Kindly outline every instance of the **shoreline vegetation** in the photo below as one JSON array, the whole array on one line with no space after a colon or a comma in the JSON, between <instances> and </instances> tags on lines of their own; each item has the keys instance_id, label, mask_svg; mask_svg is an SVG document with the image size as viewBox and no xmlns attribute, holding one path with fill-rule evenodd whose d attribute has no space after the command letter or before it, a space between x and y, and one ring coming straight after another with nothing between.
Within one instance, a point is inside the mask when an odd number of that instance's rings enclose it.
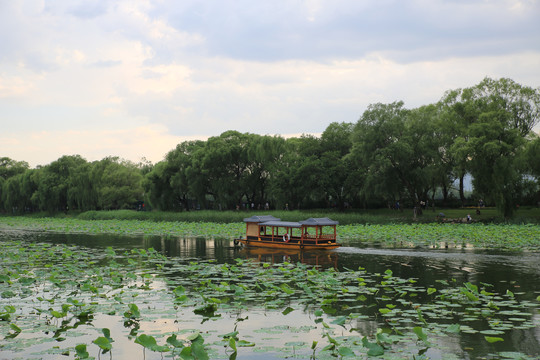
<instances>
[{"instance_id":1,"label":"shoreline vegetation","mask_svg":"<svg viewBox=\"0 0 540 360\"><path fill-rule=\"evenodd\" d=\"M323 209L317 210L250 210L234 211L200 210L176 212L164 211L107 210L97 211L87 211L83 212L77 211L51 213L41 212L19 215L14 217L35 218L68 218L83 220L131 220L161 222L197 222L220 223L242 223L244 218L254 215L270 215L288 221L300 221L308 218L327 217L339 221L340 225L393 224L445 223L466 223L467 216L471 215L471 223L498 224L535 224L540 225L540 207L523 207L516 211L516 215L511 219L506 219L500 215L495 207L486 207L482 208L471 207L467 208L424 209L421 214L415 215L413 209L393 210L389 209L340 211ZM0 214L0 218L12 216L8 213Z\"/></svg>"},{"instance_id":2,"label":"shoreline vegetation","mask_svg":"<svg viewBox=\"0 0 540 360\"><path fill-rule=\"evenodd\" d=\"M344 246L356 246L364 244L377 244L388 247L451 248L484 248L517 251L540 251L540 223L538 219L539 209L520 209L524 219L532 219L519 223L497 222L496 209L482 209L483 218L473 215L473 223L452 222L447 219L464 219L471 209L451 209L446 211L445 221L434 219L439 212L426 211L414 221L411 215L404 212L385 210L362 213L343 213L288 211L255 211L247 212L223 211L198 211L177 213L155 212L140 212L128 210L112 211L93 211L76 214L58 214L54 216L37 215L21 216L0 216L0 231L36 231L79 234L105 234L135 236L193 237L233 239L243 234L245 230L243 218L256 214L269 214L290 221L297 221L312 217L329 217L340 222L338 229L338 239Z\"/></svg>"}]
</instances>

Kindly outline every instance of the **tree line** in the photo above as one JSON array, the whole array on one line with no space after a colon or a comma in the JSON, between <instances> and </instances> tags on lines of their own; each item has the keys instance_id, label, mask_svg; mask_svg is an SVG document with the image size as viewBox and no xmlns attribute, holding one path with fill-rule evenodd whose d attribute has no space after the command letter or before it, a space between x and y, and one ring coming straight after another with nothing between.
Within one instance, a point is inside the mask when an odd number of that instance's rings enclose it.
<instances>
[{"instance_id":1,"label":"tree line","mask_svg":"<svg viewBox=\"0 0 540 360\"><path fill-rule=\"evenodd\" d=\"M80 156L64 156L46 166L30 169L26 162L0 157L0 210L4 212L92 210L151 207L159 210L176 211L204 208L223 209L252 208L315 208L380 207L399 203L410 207L437 200L447 204L453 188L457 184L457 201L461 206L481 199L486 203L496 205L504 217L511 217L518 204L536 204L540 199L540 138L531 130L540 120L540 89L523 86L507 78L497 79L486 78L473 87L447 91L438 102L407 110L401 102L371 104L356 123L332 122L319 137L308 135L290 138L228 131L204 141L188 141L180 143L155 165L144 161L137 164L114 156L90 163ZM467 174L471 176L474 189L473 199L466 199L464 180Z\"/></svg>"}]
</instances>

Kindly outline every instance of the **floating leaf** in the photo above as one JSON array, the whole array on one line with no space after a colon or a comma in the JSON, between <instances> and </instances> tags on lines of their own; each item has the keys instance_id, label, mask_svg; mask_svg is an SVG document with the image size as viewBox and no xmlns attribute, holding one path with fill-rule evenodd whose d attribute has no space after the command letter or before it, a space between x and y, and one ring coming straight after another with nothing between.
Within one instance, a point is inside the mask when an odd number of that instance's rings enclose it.
<instances>
[{"instance_id":1,"label":"floating leaf","mask_svg":"<svg viewBox=\"0 0 540 360\"><path fill-rule=\"evenodd\" d=\"M104 328L103 327L102 332L105 338L109 340L111 343L115 341L111 338L110 334L110 330L108 328Z\"/></svg>"},{"instance_id":2,"label":"floating leaf","mask_svg":"<svg viewBox=\"0 0 540 360\"><path fill-rule=\"evenodd\" d=\"M496 337L484 336L485 340L490 343L500 342L504 341L504 339L499 337Z\"/></svg>"},{"instance_id":3,"label":"floating leaf","mask_svg":"<svg viewBox=\"0 0 540 360\"><path fill-rule=\"evenodd\" d=\"M173 291L173 292L177 297L181 296L185 294L185 289L184 287L180 285L181 286L177 286Z\"/></svg>"},{"instance_id":4,"label":"floating leaf","mask_svg":"<svg viewBox=\"0 0 540 360\"><path fill-rule=\"evenodd\" d=\"M480 299L478 297L471 292L464 289L463 288L462 293L471 301L476 302Z\"/></svg>"},{"instance_id":5,"label":"floating leaf","mask_svg":"<svg viewBox=\"0 0 540 360\"><path fill-rule=\"evenodd\" d=\"M218 308L216 304L212 303L211 303L195 309L192 311L196 314L201 315L207 317L212 317L216 316L214 314L217 309Z\"/></svg>"},{"instance_id":6,"label":"floating leaf","mask_svg":"<svg viewBox=\"0 0 540 360\"><path fill-rule=\"evenodd\" d=\"M173 334L166 339L166 342L176 348L183 348L184 346L183 342L177 339L177 338L176 334Z\"/></svg>"},{"instance_id":7,"label":"floating leaf","mask_svg":"<svg viewBox=\"0 0 540 360\"><path fill-rule=\"evenodd\" d=\"M240 347L254 347L255 345L255 343L244 340L241 340L237 341L237 346Z\"/></svg>"},{"instance_id":8,"label":"floating leaf","mask_svg":"<svg viewBox=\"0 0 540 360\"><path fill-rule=\"evenodd\" d=\"M140 318L140 312L138 306L135 304L130 304L128 305L129 309L130 310L124 313L124 317L133 319Z\"/></svg>"},{"instance_id":9,"label":"floating leaf","mask_svg":"<svg viewBox=\"0 0 540 360\"><path fill-rule=\"evenodd\" d=\"M289 313L294 311L294 309L290 307L288 307L281 313L284 315L290 314Z\"/></svg>"},{"instance_id":10,"label":"floating leaf","mask_svg":"<svg viewBox=\"0 0 540 360\"><path fill-rule=\"evenodd\" d=\"M16 295L13 291L9 290L5 290L7 291L3 291L0 295L3 297L1 298L11 298L16 296Z\"/></svg>"},{"instance_id":11,"label":"floating leaf","mask_svg":"<svg viewBox=\"0 0 540 360\"><path fill-rule=\"evenodd\" d=\"M16 333L20 333L22 331L20 327L19 327L15 324L14 323L10 323L10 328L16 332Z\"/></svg>"},{"instance_id":12,"label":"floating leaf","mask_svg":"<svg viewBox=\"0 0 540 360\"><path fill-rule=\"evenodd\" d=\"M230 337L229 340L228 344L231 349L235 352L237 351L236 342L235 338L234 337Z\"/></svg>"},{"instance_id":13,"label":"floating leaf","mask_svg":"<svg viewBox=\"0 0 540 360\"><path fill-rule=\"evenodd\" d=\"M342 326L344 325L347 319L347 317L345 316L341 316L337 318L333 321L332 320L332 324L336 324Z\"/></svg>"},{"instance_id":14,"label":"floating leaf","mask_svg":"<svg viewBox=\"0 0 540 360\"><path fill-rule=\"evenodd\" d=\"M89 357L89 353L87 352L87 348L86 344L79 344L75 346L75 348L78 359L88 359Z\"/></svg>"},{"instance_id":15,"label":"floating leaf","mask_svg":"<svg viewBox=\"0 0 540 360\"><path fill-rule=\"evenodd\" d=\"M147 348L152 351L159 352L166 352L171 350L166 346L162 346L158 345L154 337L144 334L142 334L135 339L135 343L139 344L146 348Z\"/></svg>"},{"instance_id":16,"label":"floating leaf","mask_svg":"<svg viewBox=\"0 0 540 360\"><path fill-rule=\"evenodd\" d=\"M290 295L294 293L294 291L291 287L284 283L279 287L287 294Z\"/></svg>"},{"instance_id":17,"label":"floating leaf","mask_svg":"<svg viewBox=\"0 0 540 360\"><path fill-rule=\"evenodd\" d=\"M451 324L453 325L449 325L446 329L446 332L453 333L459 333L461 328L460 324Z\"/></svg>"},{"instance_id":18,"label":"floating leaf","mask_svg":"<svg viewBox=\"0 0 540 360\"><path fill-rule=\"evenodd\" d=\"M338 349L338 353L342 356L355 356L355 354L350 348L346 347L339 347Z\"/></svg>"},{"instance_id":19,"label":"floating leaf","mask_svg":"<svg viewBox=\"0 0 540 360\"><path fill-rule=\"evenodd\" d=\"M67 315L66 314L55 310L51 310L50 312L53 317L58 318L62 318Z\"/></svg>"},{"instance_id":20,"label":"floating leaf","mask_svg":"<svg viewBox=\"0 0 540 360\"><path fill-rule=\"evenodd\" d=\"M412 331L416 334L418 339L422 341L427 345L429 345L429 343L427 340L427 335L424 333L423 328L419 327L414 327Z\"/></svg>"},{"instance_id":21,"label":"floating leaf","mask_svg":"<svg viewBox=\"0 0 540 360\"><path fill-rule=\"evenodd\" d=\"M363 337L362 340L362 345L366 348L368 349L367 355L370 356L380 356L384 354L384 348L380 345L376 343L373 343L368 341L367 337Z\"/></svg>"},{"instance_id":22,"label":"floating leaf","mask_svg":"<svg viewBox=\"0 0 540 360\"><path fill-rule=\"evenodd\" d=\"M105 337L99 337L92 342L97 345L103 352L104 353L111 350L112 349L112 345L110 341Z\"/></svg>"},{"instance_id":23,"label":"floating leaf","mask_svg":"<svg viewBox=\"0 0 540 360\"><path fill-rule=\"evenodd\" d=\"M204 347L204 340L201 335L197 333L198 336L194 339L192 340L191 351L196 358L196 359L201 360L208 360L209 358L208 354L205 348Z\"/></svg>"}]
</instances>

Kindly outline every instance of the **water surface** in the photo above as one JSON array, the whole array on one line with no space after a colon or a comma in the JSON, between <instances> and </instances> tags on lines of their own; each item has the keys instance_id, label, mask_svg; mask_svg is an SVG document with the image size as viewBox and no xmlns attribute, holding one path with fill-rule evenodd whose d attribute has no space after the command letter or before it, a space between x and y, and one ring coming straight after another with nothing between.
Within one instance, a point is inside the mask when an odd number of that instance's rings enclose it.
<instances>
[{"instance_id":1,"label":"water surface","mask_svg":"<svg viewBox=\"0 0 540 360\"><path fill-rule=\"evenodd\" d=\"M127 236L45 233L33 232L5 231L0 233L0 243L16 239L28 242L39 242L62 244L89 249L98 254L111 247L118 253L135 249L153 249L171 259L181 261L212 261L231 264L238 258L263 263L299 263L318 266L323 269L333 268L339 271L363 269L369 273L383 273L390 270L394 276L406 279L415 279L418 285L426 288L433 287L440 281L458 283L491 284L490 291L503 294L510 291L521 300L534 303L540 294L540 255L536 253L500 251L468 248L415 248L383 247L377 244L356 243L351 240L343 247L333 251L314 252L281 251L258 249L243 249L234 247L232 241L227 239L182 238L151 236ZM310 315L297 311L285 316L280 312L269 313L255 306L250 310L242 309L234 318L249 317L250 321L242 322L225 318L205 323L205 331L209 332L208 341L218 341L217 332L233 331L233 323L241 329L243 334L250 333L254 342L264 342L269 348L268 353L240 352L237 358L254 358L269 359L282 358L289 355L274 349L287 342L282 333L297 342L321 341L319 332L309 327L314 325ZM432 358L502 358L500 354L521 354L532 358L540 356L540 318L537 306L529 309L535 327L510 329L500 336L504 338L503 342L492 344L485 342L484 335L461 332L457 335L437 338L450 353L430 348L425 354ZM370 309L363 310L365 316L358 319L355 327L365 334L372 334L380 327L385 326L385 319L378 316L377 307ZM172 319L156 319L152 322L143 325L145 331L165 332L178 330L179 326ZM140 356L140 350L129 350L130 341L123 339L118 341L113 359L134 359ZM118 333L123 331L120 318L115 324L111 322L111 317L96 317L93 324L96 328L107 327ZM195 328L201 324L186 310L184 320ZM34 354L49 344L37 344L32 350ZM167 284L158 279L153 286L167 288ZM146 359L159 359L159 355L146 352ZM10 356L25 358L29 353L10 353ZM354 335L347 330L343 330L343 336ZM310 358L299 353L296 358ZM423 301L425 295L419 295L419 301ZM158 308L160 299L156 299Z\"/></svg>"}]
</instances>

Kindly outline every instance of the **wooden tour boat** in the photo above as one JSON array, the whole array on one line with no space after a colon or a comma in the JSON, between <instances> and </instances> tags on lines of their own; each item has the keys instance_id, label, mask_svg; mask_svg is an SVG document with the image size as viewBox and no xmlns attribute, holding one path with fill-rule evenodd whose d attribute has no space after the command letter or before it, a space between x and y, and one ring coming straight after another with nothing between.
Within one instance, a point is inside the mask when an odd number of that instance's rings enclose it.
<instances>
[{"instance_id":1,"label":"wooden tour boat","mask_svg":"<svg viewBox=\"0 0 540 360\"><path fill-rule=\"evenodd\" d=\"M296 222L280 221L282 220L270 215L254 216L244 219L246 226L246 237L234 240L235 246L240 244L250 247L257 247L283 249L295 249L308 250L321 249L326 250L338 248L342 245L336 242L337 234L336 227L339 221L334 221L328 218L310 218L304 221Z\"/></svg>"}]
</instances>

